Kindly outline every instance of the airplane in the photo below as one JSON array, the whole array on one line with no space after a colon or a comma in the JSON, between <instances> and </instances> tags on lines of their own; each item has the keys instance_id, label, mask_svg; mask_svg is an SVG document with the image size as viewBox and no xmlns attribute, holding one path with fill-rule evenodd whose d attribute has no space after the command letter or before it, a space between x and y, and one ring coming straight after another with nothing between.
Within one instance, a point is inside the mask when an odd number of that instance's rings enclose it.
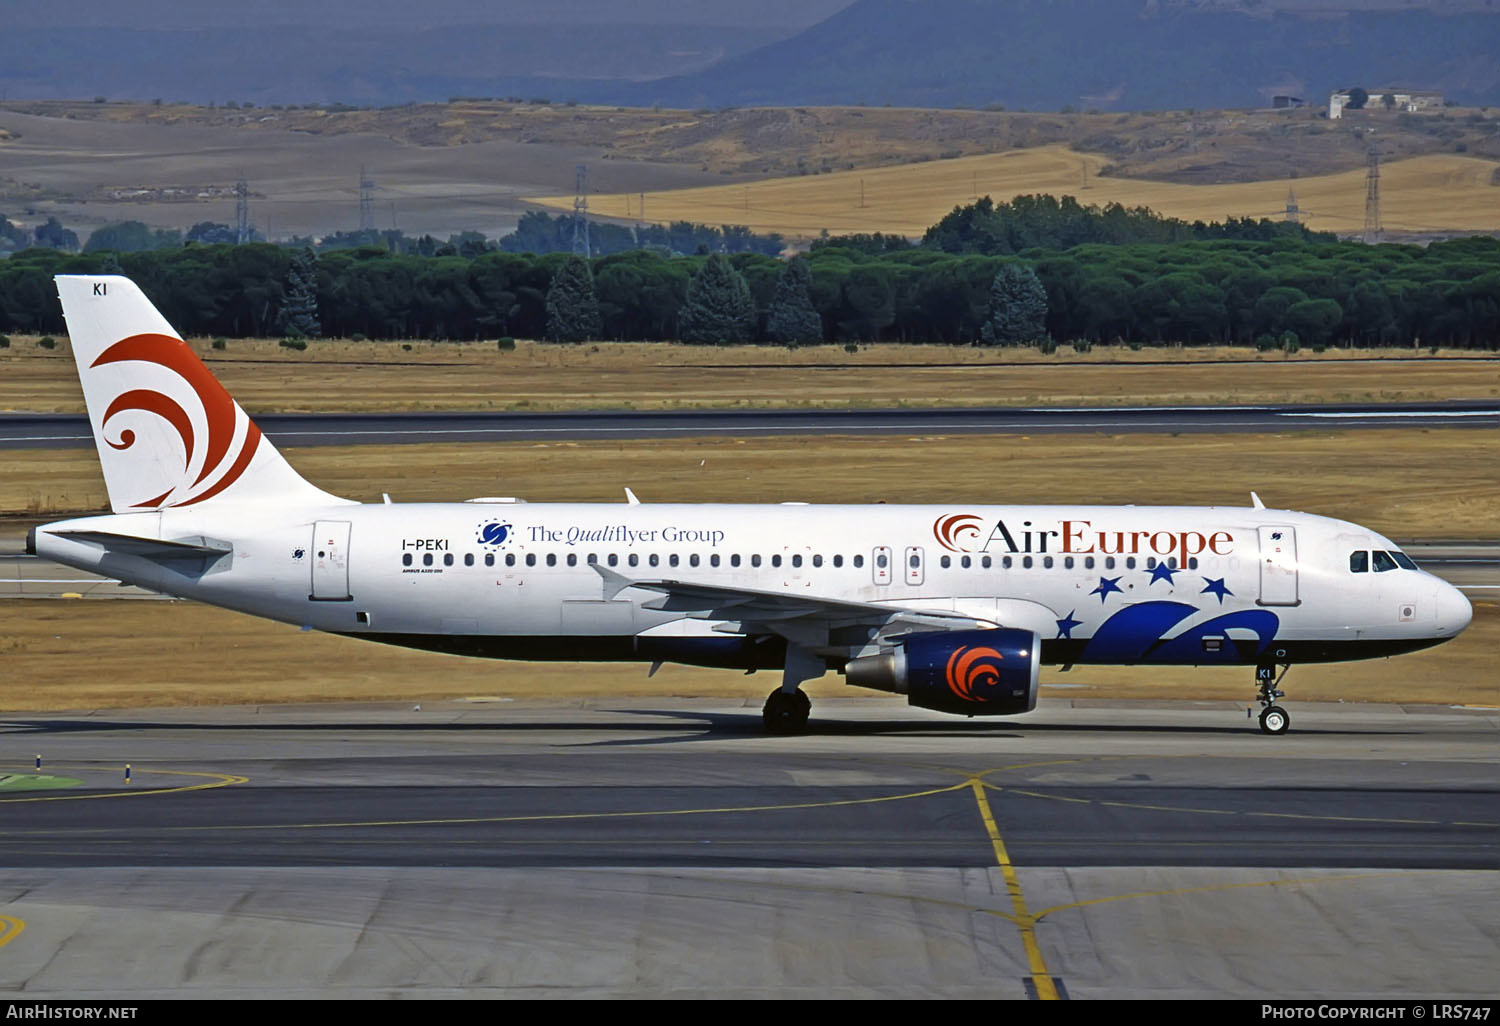
<instances>
[{"instance_id":1,"label":"airplane","mask_svg":"<svg viewBox=\"0 0 1500 1026\"><path fill-rule=\"evenodd\" d=\"M344 636L433 651L510 660L615 661L782 671L762 710L768 733L805 732L812 704L800 685L836 670L852 685L904 695L910 706L969 716L1022 714L1035 709L1042 664L1254 666L1262 732L1280 736L1291 725L1280 685L1291 665L1390 656L1444 643L1469 625L1473 608L1458 589L1422 570L1389 539L1354 523L1265 506L1253 492L1247 507L938 505L644 504L627 487L624 503L535 503L496 496L446 503L361 503L327 493L301 478L131 280L104 274L55 277L113 512L38 526L27 537L27 552L155 591Z\"/></svg>"}]
</instances>

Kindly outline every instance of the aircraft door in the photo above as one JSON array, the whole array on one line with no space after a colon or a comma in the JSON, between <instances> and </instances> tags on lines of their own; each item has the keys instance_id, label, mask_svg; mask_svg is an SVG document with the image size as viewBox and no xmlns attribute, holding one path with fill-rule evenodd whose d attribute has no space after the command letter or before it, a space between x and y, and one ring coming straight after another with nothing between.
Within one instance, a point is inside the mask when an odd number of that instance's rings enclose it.
<instances>
[{"instance_id":1,"label":"aircraft door","mask_svg":"<svg viewBox=\"0 0 1500 1026\"><path fill-rule=\"evenodd\" d=\"M349 522L331 521L318 521L314 527L311 551L312 557L311 599L322 601L348 601L352 599L349 590L348 555L351 526Z\"/></svg>"},{"instance_id":2,"label":"aircraft door","mask_svg":"<svg viewBox=\"0 0 1500 1026\"><path fill-rule=\"evenodd\" d=\"M924 553L922 547L907 547L905 551L905 580L907 584L915 586L923 584L925 578L924 559Z\"/></svg>"},{"instance_id":3,"label":"aircraft door","mask_svg":"<svg viewBox=\"0 0 1500 1026\"><path fill-rule=\"evenodd\" d=\"M1299 605L1297 556L1294 527L1279 525L1263 525L1258 528L1260 551L1260 597L1257 604L1290 606Z\"/></svg>"},{"instance_id":4,"label":"aircraft door","mask_svg":"<svg viewBox=\"0 0 1500 1026\"><path fill-rule=\"evenodd\" d=\"M877 585L889 585L891 581L892 550L885 546L878 546L872 552L871 563L873 582Z\"/></svg>"}]
</instances>

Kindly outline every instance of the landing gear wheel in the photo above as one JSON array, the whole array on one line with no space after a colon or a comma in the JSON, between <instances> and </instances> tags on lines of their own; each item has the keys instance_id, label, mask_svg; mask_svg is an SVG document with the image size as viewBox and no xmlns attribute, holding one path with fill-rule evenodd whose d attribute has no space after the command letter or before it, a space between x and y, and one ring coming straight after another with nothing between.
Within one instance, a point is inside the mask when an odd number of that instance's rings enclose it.
<instances>
[{"instance_id":1,"label":"landing gear wheel","mask_svg":"<svg viewBox=\"0 0 1500 1026\"><path fill-rule=\"evenodd\" d=\"M1264 733L1274 735L1284 734L1290 726L1290 715L1281 707L1273 704L1266 707L1261 713L1259 718L1260 728Z\"/></svg>"},{"instance_id":2,"label":"landing gear wheel","mask_svg":"<svg viewBox=\"0 0 1500 1026\"><path fill-rule=\"evenodd\" d=\"M805 732L812 702L800 688L792 692L788 692L778 689L769 695L763 708L763 723L767 733L782 735L799 734Z\"/></svg>"}]
</instances>

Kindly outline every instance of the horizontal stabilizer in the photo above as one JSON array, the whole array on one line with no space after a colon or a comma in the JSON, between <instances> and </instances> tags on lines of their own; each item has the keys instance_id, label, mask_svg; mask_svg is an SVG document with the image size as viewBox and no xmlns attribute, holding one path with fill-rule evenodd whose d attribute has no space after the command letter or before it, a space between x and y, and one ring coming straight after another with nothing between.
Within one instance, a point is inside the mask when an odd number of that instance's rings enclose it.
<instances>
[{"instance_id":1,"label":"horizontal stabilizer","mask_svg":"<svg viewBox=\"0 0 1500 1026\"><path fill-rule=\"evenodd\" d=\"M178 573L204 574L220 560L233 554L233 546L205 538L193 539L165 540L94 530L63 530L50 531L56 537L100 545L110 554L136 556L166 566Z\"/></svg>"}]
</instances>

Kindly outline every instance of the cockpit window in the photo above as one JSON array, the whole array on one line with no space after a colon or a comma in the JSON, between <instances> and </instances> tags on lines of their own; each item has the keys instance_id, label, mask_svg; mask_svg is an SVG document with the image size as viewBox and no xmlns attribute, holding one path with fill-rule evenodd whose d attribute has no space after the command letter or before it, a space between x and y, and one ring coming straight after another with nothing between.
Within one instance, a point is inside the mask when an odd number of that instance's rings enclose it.
<instances>
[{"instance_id":1,"label":"cockpit window","mask_svg":"<svg viewBox=\"0 0 1500 1026\"><path fill-rule=\"evenodd\" d=\"M1419 569L1412 559L1402 552L1394 550L1390 552L1391 557L1404 569L1415 570Z\"/></svg>"},{"instance_id":2,"label":"cockpit window","mask_svg":"<svg viewBox=\"0 0 1500 1026\"><path fill-rule=\"evenodd\" d=\"M1368 572L1369 568L1368 557L1368 552L1361 550L1351 552L1349 562L1351 573L1363 573Z\"/></svg>"},{"instance_id":3,"label":"cockpit window","mask_svg":"<svg viewBox=\"0 0 1500 1026\"><path fill-rule=\"evenodd\" d=\"M1383 572L1397 569L1397 563L1388 552L1380 550L1376 550L1372 552L1374 564L1374 570L1377 572Z\"/></svg>"}]
</instances>

